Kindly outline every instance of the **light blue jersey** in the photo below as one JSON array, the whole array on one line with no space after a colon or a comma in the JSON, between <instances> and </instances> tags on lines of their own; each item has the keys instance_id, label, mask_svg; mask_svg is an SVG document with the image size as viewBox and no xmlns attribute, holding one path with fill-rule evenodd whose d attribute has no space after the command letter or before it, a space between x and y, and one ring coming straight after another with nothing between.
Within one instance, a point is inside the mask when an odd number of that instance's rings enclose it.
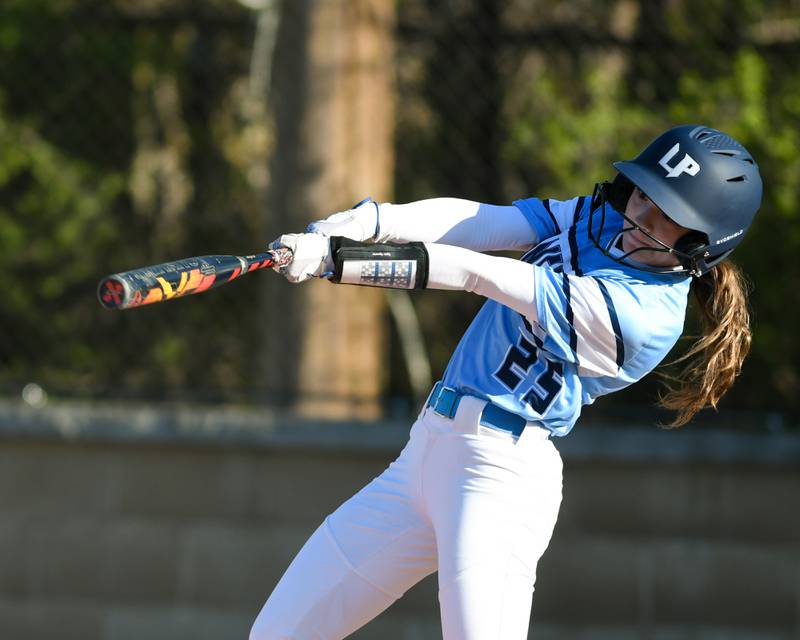
<instances>
[{"instance_id":1,"label":"light blue jersey","mask_svg":"<svg viewBox=\"0 0 800 640\"><path fill-rule=\"evenodd\" d=\"M536 318L528 318L491 299L483 306L460 341L443 376L444 385L490 401L529 420L539 421L556 436L566 436L579 417L582 405L591 403L599 396L622 389L646 375L662 361L682 333L690 281L686 274L655 274L616 262L601 252L587 236L591 198L584 196L567 201L527 199L514 202L533 227L538 243L521 258L534 269ZM623 218L607 204L606 221L600 242L605 246L613 242L622 227ZM600 226L595 215L595 230Z\"/></svg>"}]
</instances>

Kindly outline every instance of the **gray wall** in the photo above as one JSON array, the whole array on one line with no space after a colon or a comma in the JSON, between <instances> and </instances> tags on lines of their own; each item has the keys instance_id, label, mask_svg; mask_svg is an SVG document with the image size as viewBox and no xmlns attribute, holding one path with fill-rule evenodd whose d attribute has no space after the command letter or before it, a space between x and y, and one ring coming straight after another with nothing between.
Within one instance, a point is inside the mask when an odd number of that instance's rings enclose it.
<instances>
[{"instance_id":1,"label":"gray wall","mask_svg":"<svg viewBox=\"0 0 800 640\"><path fill-rule=\"evenodd\" d=\"M315 424L260 411L206 410L59 404L40 409L0 402L0 638L18 640L53 638L88 640L246 638L250 624L283 569L324 515L383 469L402 446L407 424ZM531 639L626 638L800 639L800 437L783 435L740 435L697 429L665 433L650 427L617 429L582 425L559 445L565 461L564 502L552 545L540 563ZM439 638L435 580L431 577L354 637L379 640Z\"/></svg>"}]
</instances>

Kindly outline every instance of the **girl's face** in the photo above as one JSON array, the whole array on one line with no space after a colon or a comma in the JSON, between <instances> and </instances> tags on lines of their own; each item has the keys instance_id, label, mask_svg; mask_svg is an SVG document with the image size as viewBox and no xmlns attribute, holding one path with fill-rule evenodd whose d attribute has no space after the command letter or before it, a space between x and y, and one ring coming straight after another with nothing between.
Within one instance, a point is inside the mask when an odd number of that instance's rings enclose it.
<instances>
[{"instance_id":1,"label":"girl's face","mask_svg":"<svg viewBox=\"0 0 800 640\"><path fill-rule=\"evenodd\" d=\"M625 210L625 215L650 234L668 246L674 248L676 241L690 230L674 222L661 211L638 187L634 187ZM638 229L621 233L622 250L626 253L637 250L630 258L638 262L657 267L677 266L679 262L674 255L663 251L648 250L647 247L662 248Z\"/></svg>"}]
</instances>

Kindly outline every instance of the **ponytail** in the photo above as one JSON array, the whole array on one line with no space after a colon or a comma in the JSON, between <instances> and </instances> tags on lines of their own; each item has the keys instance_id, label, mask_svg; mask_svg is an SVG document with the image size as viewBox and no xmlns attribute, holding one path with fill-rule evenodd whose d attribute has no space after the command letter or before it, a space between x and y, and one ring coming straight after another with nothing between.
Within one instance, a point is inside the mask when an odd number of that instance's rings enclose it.
<instances>
[{"instance_id":1,"label":"ponytail","mask_svg":"<svg viewBox=\"0 0 800 640\"><path fill-rule=\"evenodd\" d=\"M675 418L667 427L679 427L688 423L697 412L707 406L716 407L719 400L732 385L750 348L751 342L750 318L747 301L748 288L742 271L728 260L721 262L701 277L693 279L692 288L700 313L703 332L687 352L671 364L687 363L678 376L663 376L677 385L673 386L668 383L666 391L660 395L658 402L661 407L679 412Z\"/></svg>"}]
</instances>

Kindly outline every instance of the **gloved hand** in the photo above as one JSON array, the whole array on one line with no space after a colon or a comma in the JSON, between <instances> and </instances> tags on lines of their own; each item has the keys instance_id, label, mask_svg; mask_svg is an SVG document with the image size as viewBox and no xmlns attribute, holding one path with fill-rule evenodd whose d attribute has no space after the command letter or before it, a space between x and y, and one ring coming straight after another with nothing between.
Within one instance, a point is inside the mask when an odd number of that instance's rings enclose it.
<instances>
[{"instance_id":1,"label":"gloved hand","mask_svg":"<svg viewBox=\"0 0 800 640\"><path fill-rule=\"evenodd\" d=\"M272 267L286 277L289 282L296 283L333 272L334 268L333 261L330 251L330 238L317 233L309 233L307 234L284 234L269 244L269 248L273 250L283 247L290 249L293 255L292 261L288 265Z\"/></svg>"},{"instance_id":2,"label":"gloved hand","mask_svg":"<svg viewBox=\"0 0 800 640\"><path fill-rule=\"evenodd\" d=\"M361 242L373 241L377 240L380 231L379 224L379 213L378 204L367 198L351 209L333 214L325 219L311 223L306 230L310 233L315 233L327 236L341 236Z\"/></svg>"}]
</instances>

